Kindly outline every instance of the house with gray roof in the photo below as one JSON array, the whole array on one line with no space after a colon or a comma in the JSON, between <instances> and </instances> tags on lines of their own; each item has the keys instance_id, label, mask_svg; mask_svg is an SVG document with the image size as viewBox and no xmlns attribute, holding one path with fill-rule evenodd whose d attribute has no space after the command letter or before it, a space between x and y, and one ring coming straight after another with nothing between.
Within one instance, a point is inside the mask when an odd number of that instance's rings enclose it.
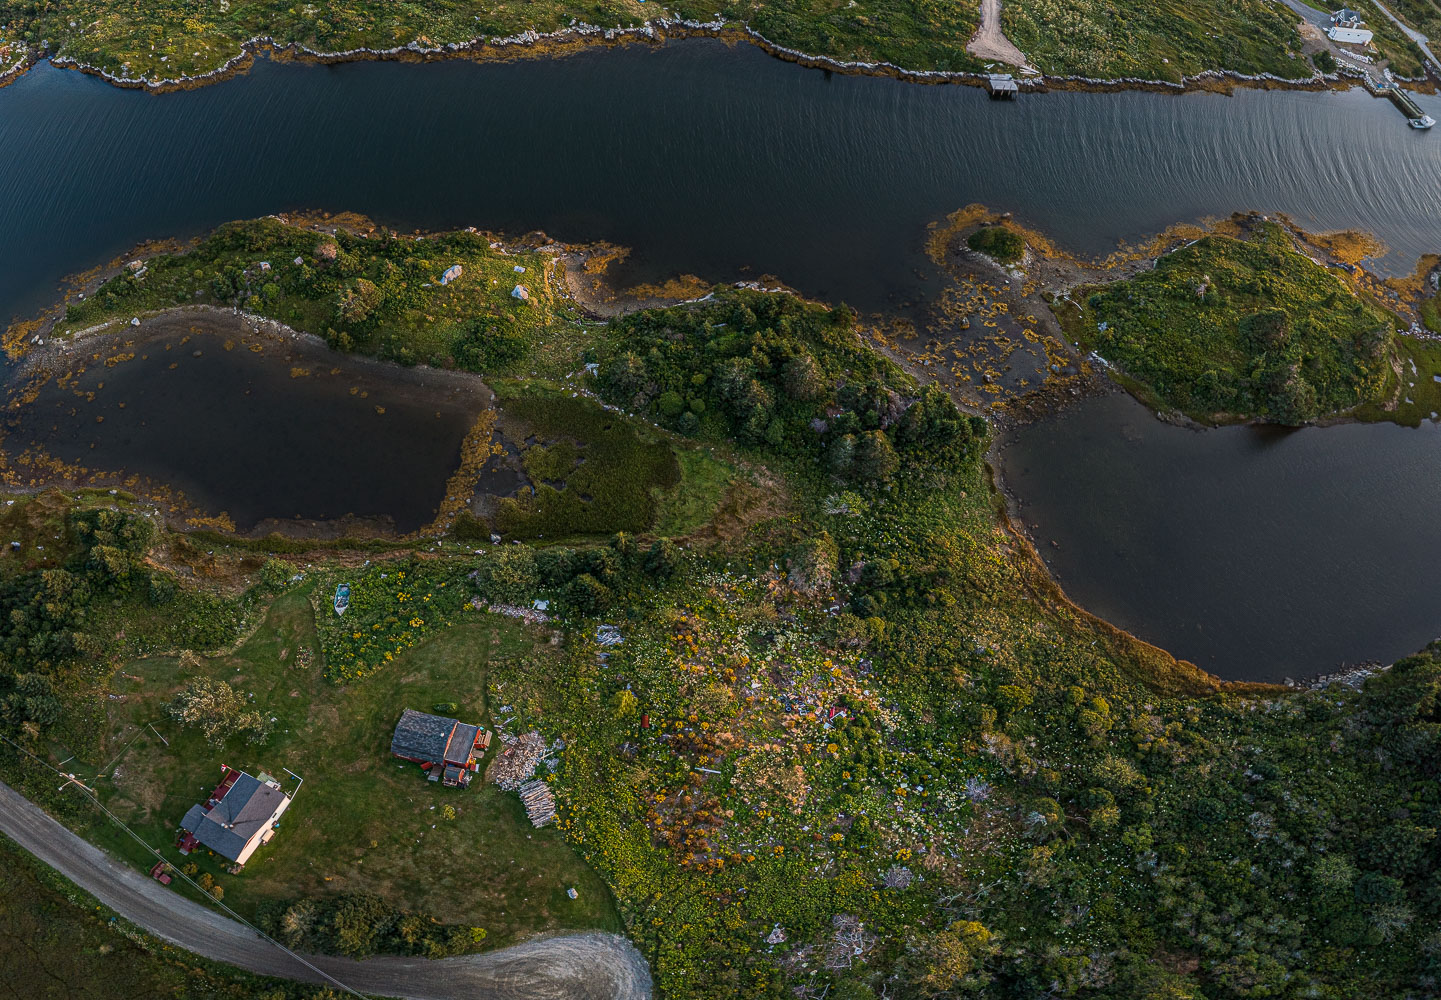
<instances>
[{"instance_id":1,"label":"house with gray roof","mask_svg":"<svg viewBox=\"0 0 1441 1000\"><path fill-rule=\"evenodd\" d=\"M415 711L407 708L403 712L394 733L390 752L396 757L421 764L431 780L441 780L447 786L467 786L478 767L477 757L483 754L490 741L490 733L477 726L449 718Z\"/></svg>"},{"instance_id":2,"label":"house with gray roof","mask_svg":"<svg viewBox=\"0 0 1441 1000\"><path fill-rule=\"evenodd\" d=\"M227 767L224 777L205 803L192 806L180 822L183 834L179 843L181 853L187 854L197 846L204 846L239 865L245 864L255 850L274 836L281 816L290 805L291 797L282 790L278 782L263 773L260 778Z\"/></svg>"}]
</instances>

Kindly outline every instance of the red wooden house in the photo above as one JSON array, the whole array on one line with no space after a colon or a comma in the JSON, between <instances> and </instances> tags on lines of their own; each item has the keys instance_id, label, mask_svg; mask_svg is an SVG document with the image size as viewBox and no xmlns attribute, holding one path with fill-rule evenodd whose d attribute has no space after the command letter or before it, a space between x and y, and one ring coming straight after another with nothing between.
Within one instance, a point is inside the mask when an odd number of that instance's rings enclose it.
<instances>
[{"instance_id":1,"label":"red wooden house","mask_svg":"<svg viewBox=\"0 0 1441 1000\"><path fill-rule=\"evenodd\" d=\"M477 726L442 717L405 709L393 736L391 751L394 756L420 764L429 774L430 780L441 780L447 786L467 786L479 766L477 758L482 755L490 742L491 734Z\"/></svg>"}]
</instances>

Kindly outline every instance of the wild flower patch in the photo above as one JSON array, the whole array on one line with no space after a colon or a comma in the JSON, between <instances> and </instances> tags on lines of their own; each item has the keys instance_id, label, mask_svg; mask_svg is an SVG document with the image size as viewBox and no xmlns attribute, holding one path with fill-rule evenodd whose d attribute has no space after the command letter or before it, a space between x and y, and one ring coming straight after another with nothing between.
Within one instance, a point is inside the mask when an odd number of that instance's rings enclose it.
<instances>
[{"instance_id":1,"label":"wild flower patch","mask_svg":"<svg viewBox=\"0 0 1441 1000\"><path fill-rule=\"evenodd\" d=\"M456 621L472 595L465 578L466 562L411 560L407 562L371 565L358 573L347 575L333 572L323 577L311 596L326 664L326 677L338 683L353 681L385 666L408 649ZM349 585L349 602L343 614L336 614L333 595L341 584Z\"/></svg>"}]
</instances>

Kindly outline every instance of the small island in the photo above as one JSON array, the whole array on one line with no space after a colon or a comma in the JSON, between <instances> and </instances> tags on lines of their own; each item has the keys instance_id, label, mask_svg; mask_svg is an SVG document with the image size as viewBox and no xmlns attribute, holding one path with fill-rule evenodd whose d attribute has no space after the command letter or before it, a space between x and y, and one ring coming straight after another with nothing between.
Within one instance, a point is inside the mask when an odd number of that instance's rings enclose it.
<instances>
[{"instance_id":1,"label":"small island","mask_svg":"<svg viewBox=\"0 0 1441 1000\"><path fill-rule=\"evenodd\" d=\"M1386 401L1396 394L1398 380L1393 316L1358 295L1335 274L1299 250L1284 228L1268 221L1240 237L1208 235L1157 259L1154 269L1109 284L1080 287L1054 305L1069 337L1113 365L1118 379L1144 400L1180 412L1204 424L1253 419L1295 425Z\"/></svg>"}]
</instances>

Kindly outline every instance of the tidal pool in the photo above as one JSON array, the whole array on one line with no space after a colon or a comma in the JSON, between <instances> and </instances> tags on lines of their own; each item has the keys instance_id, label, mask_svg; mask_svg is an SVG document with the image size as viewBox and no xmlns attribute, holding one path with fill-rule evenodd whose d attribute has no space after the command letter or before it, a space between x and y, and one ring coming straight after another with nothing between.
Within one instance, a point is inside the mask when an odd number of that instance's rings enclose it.
<instances>
[{"instance_id":1,"label":"tidal pool","mask_svg":"<svg viewBox=\"0 0 1441 1000\"><path fill-rule=\"evenodd\" d=\"M449 477L460 465L463 438L489 404L490 391L474 378L426 369L407 369L337 354L316 341L257 330L240 316L208 312L169 314L115 334L88 338L46 363L51 374L31 403L8 411L3 450L22 482L27 474L103 485L148 484L147 493L184 494L184 508L205 516L227 515L239 531L296 525L312 533L319 522L360 521L403 533L419 529L435 517ZM42 464L14 465L27 453Z\"/></svg>"}]
</instances>

